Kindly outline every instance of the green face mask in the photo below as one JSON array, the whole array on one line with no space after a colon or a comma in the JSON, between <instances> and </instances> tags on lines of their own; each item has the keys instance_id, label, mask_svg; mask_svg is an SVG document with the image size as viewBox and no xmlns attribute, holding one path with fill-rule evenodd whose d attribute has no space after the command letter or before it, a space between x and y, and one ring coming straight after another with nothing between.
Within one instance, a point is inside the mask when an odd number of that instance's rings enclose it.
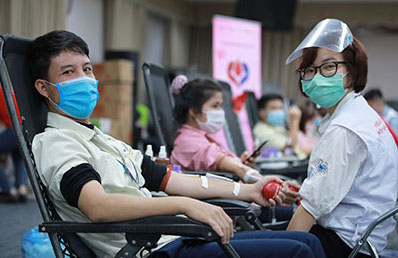
<instances>
[{"instance_id":1,"label":"green face mask","mask_svg":"<svg viewBox=\"0 0 398 258\"><path fill-rule=\"evenodd\" d=\"M333 106L340 100L341 100L348 90L349 89L344 89L343 84L343 79L346 74L336 74L330 77L325 77L317 73L311 80L301 80L303 92L309 97L312 102L321 106L322 107L329 108Z\"/></svg>"}]
</instances>

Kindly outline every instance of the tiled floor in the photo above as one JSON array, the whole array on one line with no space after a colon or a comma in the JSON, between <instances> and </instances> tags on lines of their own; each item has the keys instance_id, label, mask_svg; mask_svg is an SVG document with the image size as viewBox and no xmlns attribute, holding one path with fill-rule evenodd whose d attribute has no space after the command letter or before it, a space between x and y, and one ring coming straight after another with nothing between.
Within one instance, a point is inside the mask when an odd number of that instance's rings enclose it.
<instances>
[{"instance_id":1,"label":"tiled floor","mask_svg":"<svg viewBox=\"0 0 398 258\"><path fill-rule=\"evenodd\" d=\"M32 228L42 222L42 218L35 200L30 198L27 203L21 204L22 203L12 204L4 204L0 203L0 258L17 258L22 257L21 244L21 240L23 235Z\"/></svg>"}]
</instances>

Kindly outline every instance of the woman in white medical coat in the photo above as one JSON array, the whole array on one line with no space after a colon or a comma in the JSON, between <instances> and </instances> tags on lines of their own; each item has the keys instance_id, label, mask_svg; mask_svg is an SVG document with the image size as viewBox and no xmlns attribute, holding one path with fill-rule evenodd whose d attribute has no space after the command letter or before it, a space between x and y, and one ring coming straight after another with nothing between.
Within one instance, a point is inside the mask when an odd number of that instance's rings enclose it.
<instances>
[{"instance_id":1,"label":"woman in white medical coat","mask_svg":"<svg viewBox=\"0 0 398 258\"><path fill-rule=\"evenodd\" d=\"M327 19L319 22L287 59L286 64L296 60L297 71L300 77L299 86L304 95L320 106L326 108L328 112L320 127L321 138L315 146L309 161L308 175L300 190L301 203L289 224L288 230L297 231L308 231L318 236L328 257L348 257L353 247L370 223L383 213L392 208L397 200L398 172L398 150L391 134L380 117L367 103L360 93L365 87L367 80L367 56L363 46L353 35L346 24L336 19ZM379 255L385 253L387 234L394 230L395 222L390 218L378 226L370 236L369 240ZM358 257L370 257L367 248L362 248Z\"/></svg>"}]
</instances>

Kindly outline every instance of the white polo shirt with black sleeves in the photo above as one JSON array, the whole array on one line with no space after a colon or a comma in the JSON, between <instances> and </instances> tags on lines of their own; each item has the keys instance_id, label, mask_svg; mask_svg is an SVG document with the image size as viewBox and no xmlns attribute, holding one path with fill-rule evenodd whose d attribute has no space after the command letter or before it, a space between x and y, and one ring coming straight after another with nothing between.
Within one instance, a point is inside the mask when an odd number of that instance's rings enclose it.
<instances>
[{"instance_id":1,"label":"white polo shirt with black sleeves","mask_svg":"<svg viewBox=\"0 0 398 258\"><path fill-rule=\"evenodd\" d=\"M100 176L102 185L106 193L123 193L145 198L151 196L150 191L144 187L145 180L141 172L141 164L143 160L142 152L133 149L128 145L104 133L97 128L91 129L68 118L49 111L48 116L47 127L44 132L35 136L33 140L32 149L39 174L48 191L57 211L62 219L66 221L90 222L89 218L78 209L67 202L61 192L60 183L65 173L82 164L90 164ZM93 250L98 257L114 257L119 250L124 246L126 242L124 234L85 234L80 235L85 244ZM165 244L177 238L176 236L164 236L159 241L159 248Z\"/></svg>"}]
</instances>

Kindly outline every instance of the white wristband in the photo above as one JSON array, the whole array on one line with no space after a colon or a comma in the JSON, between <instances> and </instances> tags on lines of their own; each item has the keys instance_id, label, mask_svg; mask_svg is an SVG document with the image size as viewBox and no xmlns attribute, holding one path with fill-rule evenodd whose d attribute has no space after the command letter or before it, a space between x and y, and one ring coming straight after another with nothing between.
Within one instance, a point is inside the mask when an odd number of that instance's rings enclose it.
<instances>
[{"instance_id":1,"label":"white wristband","mask_svg":"<svg viewBox=\"0 0 398 258\"><path fill-rule=\"evenodd\" d=\"M208 180L206 176L199 176L201 177L202 185L201 184L202 188L203 188L207 189L208 187Z\"/></svg>"},{"instance_id":2,"label":"white wristband","mask_svg":"<svg viewBox=\"0 0 398 258\"><path fill-rule=\"evenodd\" d=\"M234 186L233 193L234 196L238 196L240 191L240 184L238 182L234 182Z\"/></svg>"},{"instance_id":3,"label":"white wristband","mask_svg":"<svg viewBox=\"0 0 398 258\"><path fill-rule=\"evenodd\" d=\"M251 169L247 171L244 176L243 181L243 182L248 183L250 179L251 180L254 181L258 181L261 179L257 177L252 175L254 173L259 173L258 171L254 169Z\"/></svg>"}]
</instances>

